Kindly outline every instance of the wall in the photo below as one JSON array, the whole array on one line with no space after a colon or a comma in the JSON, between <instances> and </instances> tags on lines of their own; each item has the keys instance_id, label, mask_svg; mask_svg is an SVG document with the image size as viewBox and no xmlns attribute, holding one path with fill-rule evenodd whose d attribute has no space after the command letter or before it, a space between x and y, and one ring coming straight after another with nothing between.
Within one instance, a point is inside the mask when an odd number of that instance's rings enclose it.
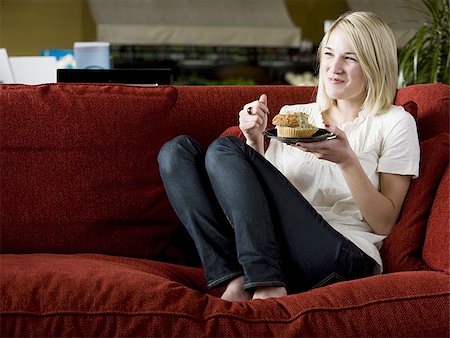
<instances>
[{"instance_id":1,"label":"wall","mask_svg":"<svg viewBox=\"0 0 450 338\"><path fill-rule=\"evenodd\" d=\"M285 2L292 21L298 26L302 28L302 39L307 39L312 41L317 45L320 41L324 33L323 24L324 20L332 20L337 18L341 14L349 10L345 0L284 0Z\"/></svg>"},{"instance_id":2,"label":"wall","mask_svg":"<svg viewBox=\"0 0 450 338\"><path fill-rule=\"evenodd\" d=\"M38 55L41 50L45 48L66 49L72 48L75 41L90 41L95 40L95 25L90 14L88 6L85 0L0 0L0 47L7 48L9 56L34 55Z\"/></svg>"},{"instance_id":3,"label":"wall","mask_svg":"<svg viewBox=\"0 0 450 338\"><path fill-rule=\"evenodd\" d=\"M96 32L94 23L86 0L0 0L0 47L7 48L9 55L13 56L20 55L38 55L43 48L52 48L59 49L72 48L74 41L91 41L96 39ZM292 20L297 25L302 27L302 38L311 40L315 43L319 42L323 34L323 20L336 18L339 14L348 10L346 0L284 0Z\"/></svg>"}]
</instances>

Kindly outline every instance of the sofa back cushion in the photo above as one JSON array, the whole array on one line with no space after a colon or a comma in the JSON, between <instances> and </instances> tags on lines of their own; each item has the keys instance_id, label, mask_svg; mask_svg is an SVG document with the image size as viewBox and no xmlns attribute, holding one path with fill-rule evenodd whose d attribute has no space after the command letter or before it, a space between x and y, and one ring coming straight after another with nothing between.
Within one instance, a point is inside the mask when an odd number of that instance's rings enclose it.
<instances>
[{"instance_id":1,"label":"sofa back cushion","mask_svg":"<svg viewBox=\"0 0 450 338\"><path fill-rule=\"evenodd\" d=\"M170 235L178 224L170 208L160 180L156 157L161 145L174 135L166 118L176 100L176 90L172 87L151 88L126 86L92 85L45 85L41 86L5 85L0 88L0 180L1 202L0 215L1 253L51 252L56 253L91 252L133 256L157 256L169 249Z\"/></svg>"},{"instance_id":2,"label":"sofa back cushion","mask_svg":"<svg viewBox=\"0 0 450 338\"><path fill-rule=\"evenodd\" d=\"M449 224L450 204L449 198L450 194L449 188L450 180L450 169L448 164L445 173L439 185L427 224L426 234L423 252L423 260L434 270L444 271L450 275L450 228Z\"/></svg>"},{"instance_id":3,"label":"sofa back cushion","mask_svg":"<svg viewBox=\"0 0 450 338\"><path fill-rule=\"evenodd\" d=\"M396 105L405 105L406 102L413 101L417 106L417 117L419 136L422 141L430 138L443 132L449 133L450 124L448 123L450 111L449 109L450 101L450 88L448 85L440 83L433 84L420 84L412 85L398 89L395 101Z\"/></svg>"},{"instance_id":4,"label":"sofa back cushion","mask_svg":"<svg viewBox=\"0 0 450 338\"><path fill-rule=\"evenodd\" d=\"M421 153L419 177L412 181L403 205L399 219L397 223L390 234L385 240L381 249L381 253L384 261L384 268L386 272L404 271L413 270L426 270L430 268L421 257L427 229L427 223L433 204L440 205L437 201L438 197L435 195L449 161L449 133L442 133L420 143ZM449 217L448 213L439 219L444 222L442 226L436 226L434 233L440 237L445 236L445 227L448 232L449 221ZM448 251L438 251L433 248L435 252L435 258L448 259Z\"/></svg>"},{"instance_id":5,"label":"sofa back cushion","mask_svg":"<svg viewBox=\"0 0 450 338\"><path fill-rule=\"evenodd\" d=\"M178 134L189 134L206 146L228 127L237 125L239 111L245 103L258 99L261 94L266 93L272 117L285 104L313 102L317 87L276 86L188 86L149 88L118 85L57 85L37 86L0 85L0 251L12 253L35 252L91 252L142 257L166 257L173 247L173 234L180 225L165 195L156 161L156 156L162 144ZM398 91L396 101L417 117L422 139L430 138L448 129L448 108L449 87L441 84L409 86ZM423 207L432 203L432 191L427 193L428 198L424 203L419 197L422 188L412 188L401 221L404 226L398 226L385 246L387 256L394 258L397 250L404 252L399 257L420 257L424 238L425 220L431 210ZM409 210L425 210L419 231L421 242L407 241L401 229L414 233ZM421 169L421 178L414 180L412 186L423 184L426 192L430 185L425 170ZM422 152L432 154L436 151L432 143ZM393 269L406 269L394 259ZM185 237L177 237L177 245L186 243ZM401 248L412 244L407 251Z\"/></svg>"}]
</instances>

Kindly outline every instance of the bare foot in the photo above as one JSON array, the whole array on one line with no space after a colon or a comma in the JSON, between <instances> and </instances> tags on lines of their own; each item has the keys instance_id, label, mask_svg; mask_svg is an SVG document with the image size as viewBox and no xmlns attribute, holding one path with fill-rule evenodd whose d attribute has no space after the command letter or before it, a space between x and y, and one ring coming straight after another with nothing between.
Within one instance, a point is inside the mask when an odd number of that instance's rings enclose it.
<instances>
[{"instance_id":1,"label":"bare foot","mask_svg":"<svg viewBox=\"0 0 450 338\"><path fill-rule=\"evenodd\" d=\"M221 297L222 300L231 301L245 301L251 299L251 295L247 292L245 291L243 287L244 283L244 278L245 277L241 276L230 281Z\"/></svg>"},{"instance_id":2,"label":"bare foot","mask_svg":"<svg viewBox=\"0 0 450 338\"><path fill-rule=\"evenodd\" d=\"M271 287L257 287L254 294L252 299L258 299L277 298L282 297L287 295L287 292L285 287L273 286L269 286Z\"/></svg>"}]
</instances>

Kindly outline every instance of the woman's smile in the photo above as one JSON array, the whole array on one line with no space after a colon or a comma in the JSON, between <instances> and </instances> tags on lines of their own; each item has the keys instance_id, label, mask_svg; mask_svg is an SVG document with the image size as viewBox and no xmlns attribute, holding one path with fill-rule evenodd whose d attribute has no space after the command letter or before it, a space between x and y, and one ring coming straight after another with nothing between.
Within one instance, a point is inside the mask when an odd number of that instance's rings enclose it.
<instances>
[{"instance_id":1,"label":"woman's smile","mask_svg":"<svg viewBox=\"0 0 450 338\"><path fill-rule=\"evenodd\" d=\"M329 81L332 85L337 85L344 84L345 82L345 81L339 78L335 77L331 77L330 76Z\"/></svg>"}]
</instances>

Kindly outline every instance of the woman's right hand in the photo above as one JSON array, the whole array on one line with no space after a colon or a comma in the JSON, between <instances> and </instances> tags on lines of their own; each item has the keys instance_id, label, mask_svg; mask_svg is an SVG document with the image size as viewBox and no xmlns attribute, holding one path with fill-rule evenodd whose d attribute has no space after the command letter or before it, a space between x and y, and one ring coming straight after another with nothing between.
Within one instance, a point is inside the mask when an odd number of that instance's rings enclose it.
<instances>
[{"instance_id":1,"label":"woman's right hand","mask_svg":"<svg viewBox=\"0 0 450 338\"><path fill-rule=\"evenodd\" d=\"M249 103L245 105L239 114L239 127L243 133L249 145L258 150L261 143L262 145L263 136L262 134L265 130L267 126L269 110L267 106L267 96L264 94L262 94L259 99Z\"/></svg>"}]
</instances>

